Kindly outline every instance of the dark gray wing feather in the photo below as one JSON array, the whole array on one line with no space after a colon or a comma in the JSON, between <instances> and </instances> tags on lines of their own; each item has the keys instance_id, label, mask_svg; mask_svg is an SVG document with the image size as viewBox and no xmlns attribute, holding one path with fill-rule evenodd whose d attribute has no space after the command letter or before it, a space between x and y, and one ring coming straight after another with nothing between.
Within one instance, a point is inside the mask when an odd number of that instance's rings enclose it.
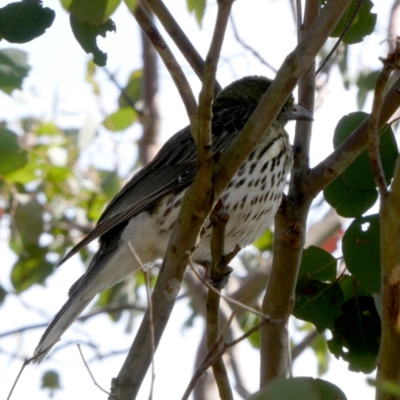
<instances>
[{"instance_id":1,"label":"dark gray wing feather","mask_svg":"<svg viewBox=\"0 0 400 400\"><path fill-rule=\"evenodd\" d=\"M153 160L136 174L130 180L113 199L106 208L94 229L58 262L57 267L63 263L95 239L101 236L113 228L136 215L154 206L165 196L178 193L188 187L193 181L197 171L196 146L190 133L190 127L186 127L177 133L168 140ZM217 154L225 150L240 131L255 108L243 105L220 110L213 116L212 125L213 154Z\"/></svg>"}]
</instances>

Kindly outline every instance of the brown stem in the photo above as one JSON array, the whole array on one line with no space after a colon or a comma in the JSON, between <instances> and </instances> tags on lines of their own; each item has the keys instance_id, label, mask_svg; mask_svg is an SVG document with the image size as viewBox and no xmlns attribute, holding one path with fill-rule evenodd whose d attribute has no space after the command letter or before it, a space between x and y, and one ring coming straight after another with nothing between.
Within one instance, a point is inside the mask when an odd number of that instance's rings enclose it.
<instances>
[{"instance_id":1,"label":"brown stem","mask_svg":"<svg viewBox=\"0 0 400 400\"><path fill-rule=\"evenodd\" d=\"M236 137L215 168L213 181L215 182L214 186L215 198L219 196L229 183L233 175L231 171L236 171L247 158L253 149L278 115L291 92L292 92L301 76L308 70L318 52L352 0L331 0L325 6L318 17L307 31L298 45L286 58L273 81L239 135Z\"/></svg>"},{"instance_id":2,"label":"brown stem","mask_svg":"<svg viewBox=\"0 0 400 400\"><path fill-rule=\"evenodd\" d=\"M306 224L307 217L312 198L304 191L303 184L308 178L309 170L309 150L311 134L311 123L303 121L297 123L294 144L294 164L292 172L288 195L275 218L274 247L273 264L262 306L262 312L282 320L281 324L265 324L261 329L261 341L260 354L261 358L260 381L260 388L265 387L274 377L287 375L289 358L288 337L286 322L292 310L294 303L294 293L302 251L305 242ZM314 62L299 82L299 104L309 110L313 110L314 106L315 80L315 67ZM307 36L312 24L318 17L320 2L316 0L307 0L305 7L304 23L300 35L303 41Z\"/></svg>"},{"instance_id":3,"label":"brown stem","mask_svg":"<svg viewBox=\"0 0 400 400\"><path fill-rule=\"evenodd\" d=\"M303 39L293 52L289 55L278 73L276 78L241 132L225 153L215 168L213 179L213 194L212 199L204 189L203 176L197 175L192 185L187 189L180 212L174 227L159 276L153 292L153 314L156 348L168 320L181 285L190 250L194 248L198 234L215 201L219 198L237 170L253 149L261 137L275 119L300 77L309 67L328 36L352 0L331 0L326 5L320 15L307 32ZM126 360L116 381L117 383L112 393L117 395L121 400L134 398L137 394L151 361L151 349L147 329L149 321L149 316L147 311Z\"/></svg>"},{"instance_id":4,"label":"brown stem","mask_svg":"<svg viewBox=\"0 0 400 400\"><path fill-rule=\"evenodd\" d=\"M225 229L229 218L223 206L217 207L223 203L219 200L216 206L213 210L210 217L213 225L211 240L211 253L212 257L211 274L211 278L213 282L221 279L221 275L219 272L219 266L224 254ZM217 341L219 336L219 319L220 289L214 290L209 289L206 302L206 311L207 349L210 350ZM221 356L212 366L213 372L218 388L220 398L230 400L233 396L223 359Z\"/></svg>"},{"instance_id":5,"label":"brown stem","mask_svg":"<svg viewBox=\"0 0 400 400\"><path fill-rule=\"evenodd\" d=\"M139 2L134 9L133 14L139 25L146 35L162 59L174 82L184 103L191 125L192 126L196 124L197 116L197 108L196 101L189 84L179 64L160 33L151 19Z\"/></svg>"},{"instance_id":6,"label":"brown stem","mask_svg":"<svg viewBox=\"0 0 400 400\"><path fill-rule=\"evenodd\" d=\"M231 14L230 19L230 20L234 34L234 35L236 39L245 49L250 51L262 64L269 68L272 72L276 73L277 69L275 68L270 64L261 56L259 52L254 49L254 48L243 41L239 35L235 22L232 15Z\"/></svg>"},{"instance_id":7,"label":"brown stem","mask_svg":"<svg viewBox=\"0 0 400 400\"><path fill-rule=\"evenodd\" d=\"M193 45L189 40L179 25L175 20L170 12L162 1L163 0L146 0L147 3L177 46L187 61L201 81L203 80L204 61ZM215 80L215 94L218 94L222 89L218 82Z\"/></svg>"},{"instance_id":8,"label":"brown stem","mask_svg":"<svg viewBox=\"0 0 400 400\"><path fill-rule=\"evenodd\" d=\"M142 30L141 35L143 54L143 73L142 88L144 103L144 110L141 120L143 128L143 133L140 140L139 149L140 160L143 166L153 159L159 149L160 114L159 113L159 87L157 55L154 47ZM149 15L152 20L153 15L150 11Z\"/></svg>"},{"instance_id":9,"label":"brown stem","mask_svg":"<svg viewBox=\"0 0 400 400\"><path fill-rule=\"evenodd\" d=\"M343 142L324 160L310 171L310 176L306 183L307 190L314 197L327 186L350 165L359 154L366 148L368 139L367 130L369 120L368 116L344 142ZM378 129L381 129L383 126L400 106L400 78L398 78L386 94L384 100L380 115Z\"/></svg>"},{"instance_id":10,"label":"brown stem","mask_svg":"<svg viewBox=\"0 0 400 400\"><path fill-rule=\"evenodd\" d=\"M338 48L344 37L352 25L355 19L365 2L365 0L359 0L356 8L353 14L348 22L346 26L340 35L337 41L331 50L325 58L319 67L316 72L316 76L317 75L322 71L324 67L333 55L337 48Z\"/></svg>"},{"instance_id":11,"label":"brown stem","mask_svg":"<svg viewBox=\"0 0 400 400\"><path fill-rule=\"evenodd\" d=\"M369 120L368 127L368 152L375 183L382 198L388 194L387 184L382 165L379 149L379 119L383 104L384 98L384 92L391 73L395 68L399 66L399 54L397 52L388 55L387 59L383 60L384 66L381 72L379 73L376 84L372 109Z\"/></svg>"},{"instance_id":12,"label":"brown stem","mask_svg":"<svg viewBox=\"0 0 400 400\"><path fill-rule=\"evenodd\" d=\"M381 318L382 324L382 332L378 357L377 362L377 381L390 381L398 386L400 383L400 365L399 361L400 349L400 257L399 249L400 245L400 159L398 157L395 173L390 192L385 196L381 198L380 216L381 238L381 281L382 303L382 314ZM399 397L388 394L378 388L376 394L376 400L398 400Z\"/></svg>"}]
</instances>

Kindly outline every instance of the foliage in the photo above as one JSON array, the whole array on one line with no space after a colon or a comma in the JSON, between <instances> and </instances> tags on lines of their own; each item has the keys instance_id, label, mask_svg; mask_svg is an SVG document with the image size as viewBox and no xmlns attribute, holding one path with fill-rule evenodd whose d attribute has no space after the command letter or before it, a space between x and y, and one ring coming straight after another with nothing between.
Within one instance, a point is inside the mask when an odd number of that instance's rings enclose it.
<instances>
[{"instance_id":1,"label":"foliage","mask_svg":"<svg viewBox=\"0 0 400 400\"><path fill-rule=\"evenodd\" d=\"M11 233L9 245L17 257L11 272L11 282L17 295L37 284L43 285L52 273L54 264L91 229L108 203L121 188L122 182L117 170L103 170L92 165L82 171L79 158L85 153L83 132L79 127L61 128L52 122L27 118L20 121L19 131L5 122L0 128L0 195L6 199L5 213L9 216ZM295 294L294 316L313 325L321 335L312 345L319 360L321 374L326 371L329 357L326 350L348 362L350 370L368 373L374 370L381 332L380 322L373 296L380 293L380 221L378 215L366 215L376 202L378 196L366 149L347 169L324 189L324 199L341 216L354 219L346 229L339 252L329 252L320 247L311 246L303 251ZM95 96L101 97L101 87L96 78L96 65L105 66L108 56L97 47L96 38L117 29L111 17L120 4L120 0L86 1L62 0L63 7L69 12L72 32L85 52L93 54L93 62L88 62L86 80L92 85ZM5 41L20 43L34 39L50 28L54 18L54 11L37 4L22 2L10 4L0 10L0 35ZM367 94L373 90L379 71L360 68L353 80L348 77L348 48L372 33L376 22L376 15L371 11L373 3L366 0L343 38L344 46L342 57L336 60L347 88L357 85L357 101L360 109L365 105ZM102 127L118 136L134 124L141 122L143 70L134 69L119 95L117 109L102 120ZM276 379L267 390L251 396L253 400L290 398L295 393L298 398L346 399L343 391L326 381L308 378L293 378L285 380ZM17 49L0 50L0 89L8 94L21 87L30 70L25 53ZM397 144L392 128L386 124L380 132L380 153L386 180L390 182L393 177L398 154ZM268 231L254 243L254 254L241 258L248 277L272 251L273 235ZM333 143L335 150L345 141L369 114L359 111L344 115L336 125ZM131 298L125 284L121 283L103 292L97 302L96 307L127 303ZM359 2L354 0L331 36L339 37L350 22ZM201 27L207 2L187 0L187 6ZM42 386L53 392L60 388L58 372L48 371L43 377ZM244 332L257 324L260 319L247 311L238 318ZM254 347L260 347L259 331L247 338ZM144 285L143 277L138 277L134 283L136 296ZM80 254L82 261L87 262L93 254L86 248ZM199 308L192 302L193 312L188 325L200 313ZM0 306L9 293L0 285ZM112 321L119 321L122 310L109 314ZM29 15L37 16L34 26L26 23ZM328 330L331 339L327 342L324 335ZM340 250L342 251L345 268L341 264Z\"/></svg>"}]
</instances>

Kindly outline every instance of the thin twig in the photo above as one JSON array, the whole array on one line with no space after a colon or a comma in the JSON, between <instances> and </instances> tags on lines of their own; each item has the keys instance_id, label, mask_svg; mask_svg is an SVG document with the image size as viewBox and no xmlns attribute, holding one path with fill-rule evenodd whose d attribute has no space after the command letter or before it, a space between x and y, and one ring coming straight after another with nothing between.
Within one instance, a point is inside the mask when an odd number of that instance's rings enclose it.
<instances>
[{"instance_id":1,"label":"thin twig","mask_svg":"<svg viewBox=\"0 0 400 400\"><path fill-rule=\"evenodd\" d=\"M145 277L146 289L148 304L150 316L150 330L152 349L153 355L153 359L151 365L151 383L149 395L149 400L153 398L154 385L155 379L155 365L154 361L155 347L155 340L153 318L153 310L151 294L151 287L150 283L149 274L150 273L149 269L144 270L142 269L143 273Z\"/></svg>"},{"instance_id":2,"label":"thin twig","mask_svg":"<svg viewBox=\"0 0 400 400\"><path fill-rule=\"evenodd\" d=\"M270 69L275 73L277 72L277 69L274 67L263 58L258 51L257 51L251 46L244 42L239 35L236 25L236 24L233 18L233 16L231 13L230 20L234 35L236 39L244 48L248 50L264 65Z\"/></svg>"},{"instance_id":3,"label":"thin twig","mask_svg":"<svg viewBox=\"0 0 400 400\"><path fill-rule=\"evenodd\" d=\"M319 335L318 330L314 329L306 335L292 350L291 353L291 359L292 363L301 355L303 351L309 347L316 339Z\"/></svg>"},{"instance_id":4,"label":"thin twig","mask_svg":"<svg viewBox=\"0 0 400 400\"><path fill-rule=\"evenodd\" d=\"M236 314L238 308L235 308L232 312L230 316L225 325L216 339L213 343L209 348L207 353L199 367L197 368L195 373L188 386L181 400L187 400L191 392L194 388L198 380L204 372L207 369L212 366L220 360L223 354L220 346ZM224 396L220 398L225 398ZM209 362L212 361L212 363Z\"/></svg>"},{"instance_id":5,"label":"thin twig","mask_svg":"<svg viewBox=\"0 0 400 400\"><path fill-rule=\"evenodd\" d=\"M201 81L203 81L204 61L196 49L185 34L168 9L162 1L163 0L146 0L147 3L157 17L180 51ZM215 80L215 94L218 94L222 89L219 83Z\"/></svg>"},{"instance_id":6,"label":"thin twig","mask_svg":"<svg viewBox=\"0 0 400 400\"><path fill-rule=\"evenodd\" d=\"M394 69L399 67L399 55L397 51L394 54L390 53L386 59L382 60L384 65L382 70L379 74L376 83L373 104L368 126L368 152L375 183L382 197L386 196L388 192L387 184L382 165L379 149L379 119L384 100L384 92L391 73Z\"/></svg>"},{"instance_id":7,"label":"thin twig","mask_svg":"<svg viewBox=\"0 0 400 400\"><path fill-rule=\"evenodd\" d=\"M236 345L240 342L246 339L251 335L260 329L261 326L268 322L267 320L263 320L237 339L225 344L222 346L220 346L223 336L220 336L219 340L215 343L215 347L211 348L207 353L202 363L196 370L196 371L188 385L186 390L181 400L187 400L191 392L204 372L226 352L230 348ZM233 317L232 314L230 318L225 326L228 327ZM219 347L218 351L215 350Z\"/></svg>"},{"instance_id":8,"label":"thin twig","mask_svg":"<svg viewBox=\"0 0 400 400\"><path fill-rule=\"evenodd\" d=\"M199 98L198 117L197 158L198 169L197 174L204 182L204 190L209 191L211 196L212 190L212 176L213 172L211 128L211 121L212 115L211 108L214 95L214 89L217 67L233 1L234 0L218 0L218 10L213 35L208 53L207 53L203 76L203 83ZM219 275L216 271L222 258L224 250L225 228L229 218L225 215L219 214L219 208L213 215L214 227L213 227L211 243L212 263L211 275L213 280L213 275ZM220 296L218 290L209 290L206 303L207 347L208 349L212 348L219 334L219 304ZM220 358L213 365L213 372L217 384L220 397L224 400L229 400L233 399L233 395L223 360Z\"/></svg>"},{"instance_id":9,"label":"thin twig","mask_svg":"<svg viewBox=\"0 0 400 400\"><path fill-rule=\"evenodd\" d=\"M26 366L27 365L31 362L32 358L28 359L25 359L17 376L8 395L6 400L10 400L11 397L14 390L19 379L22 374L23 371Z\"/></svg>"},{"instance_id":10,"label":"thin twig","mask_svg":"<svg viewBox=\"0 0 400 400\"><path fill-rule=\"evenodd\" d=\"M118 312L126 310L133 310L142 312L146 311L145 307L138 306L134 304L110 304L100 309L95 309L85 315L81 316L76 320L83 322L100 314ZM26 331L44 328L48 326L48 322L43 323L35 324L21 327L8 331L0 333L0 338L8 336L15 334L22 333Z\"/></svg>"},{"instance_id":11,"label":"thin twig","mask_svg":"<svg viewBox=\"0 0 400 400\"><path fill-rule=\"evenodd\" d=\"M144 113L143 112L137 108L134 102L131 97L127 92L119 83L115 77L115 74L111 73L108 69L107 67L103 67L102 69L120 92L121 95L129 106L133 109L134 109L136 113L140 116Z\"/></svg>"},{"instance_id":12,"label":"thin twig","mask_svg":"<svg viewBox=\"0 0 400 400\"><path fill-rule=\"evenodd\" d=\"M148 302L149 318L149 325L151 338L152 358L151 366L152 370L151 384L149 396L149 400L153 399L152 398L154 386L155 374L154 358L155 350L155 339L153 317L153 305L151 295L151 290L150 281L148 275L148 269L145 269L143 264L138 254L129 240L128 242L128 246L136 260L138 262L145 277L147 298Z\"/></svg>"},{"instance_id":13,"label":"thin twig","mask_svg":"<svg viewBox=\"0 0 400 400\"><path fill-rule=\"evenodd\" d=\"M272 324L281 322L281 320L271 320L270 316L265 315L259 311L242 303L242 302L236 300L228 296L226 296L218 292L216 288L215 288L202 277L197 271L194 267L190 259L189 259L188 263L190 267L199 280L209 289L214 290L218 293L220 294L220 296L228 302L233 304L262 318L268 320L268 322Z\"/></svg>"},{"instance_id":14,"label":"thin twig","mask_svg":"<svg viewBox=\"0 0 400 400\"><path fill-rule=\"evenodd\" d=\"M226 278L220 270L221 261L224 255L225 230L229 217L223 205L221 200L219 200L211 213L210 218L212 223L211 250L212 261L210 274L212 282L221 282L221 280ZM206 302L206 319L207 341L207 349L211 349L217 341L218 337L222 337L226 332L219 333L219 317L220 287L214 291L209 289ZM233 393L229 381L225 365L221 356L212 366L214 377L218 388L220 399L233 399Z\"/></svg>"},{"instance_id":15,"label":"thin twig","mask_svg":"<svg viewBox=\"0 0 400 400\"><path fill-rule=\"evenodd\" d=\"M354 130L348 138L344 141L326 158L317 165L311 169L309 179L305 183L307 187L307 192L315 197L349 166L362 151L366 149L368 141L368 137L367 130L370 117L368 115L365 120ZM379 119L379 129L381 129L397 110L400 106L400 78L398 78L387 92L385 96Z\"/></svg>"},{"instance_id":16,"label":"thin twig","mask_svg":"<svg viewBox=\"0 0 400 400\"><path fill-rule=\"evenodd\" d=\"M316 76L317 75L321 72L323 68L332 56L340 44L343 38L351 27L358 13L364 4L366 0L359 0L358 4L354 12L345 28L342 32L337 41L333 47L319 67L316 72Z\"/></svg>"},{"instance_id":17,"label":"thin twig","mask_svg":"<svg viewBox=\"0 0 400 400\"><path fill-rule=\"evenodd\" d=\"M141 5L138 2L133 11L133 14L138 23L151 42L162 59L176 86L183 101L192 127L196 125L197 115L197 106L195 98L186 77L183 72L179 64L157 28L151 19Z\"/></svg>"},{"instance_id":18,"label":"thin twig","mask_svg":"<svg viewBox=\"0 0 400 400\"><path fill-rule=\"evenodd\" d=\"M95 386L97 386L100 390L106 394L111 398L118 400L118 398L114 395L104 389L98 384L93 375L83 355L81 348L79 344L77 344L78 349L84 364Z\"/></svg>"},{"instance_id":19,"label":"thin twig","mask_svg":"<svg viewBox=\"0 0 400 400\"><path fill-rule=\"evenodd\" d=\"M171 236L160 272L153 291L154 321L157 346L169 320L178 293L180 288L190 252L195 245L200 231L215 202L222 194L234 175L276 118L299 79L309 67L331 32L352 0L330 0L326 5L305 35L302 41L288 56L277 74L275 79L242 130L231 144L214 168L212 198L203 189L203 180L197 174L193 183L186 191L178 217L172 231ZM127 357L118 375L117 382L113 389L116 394L124 394L127 398L136 396L151 362L151 345L148 333L148 326L149 314L146 312ZM135 376L134 383L130 377Z\"/></svg>"}]
</instances>

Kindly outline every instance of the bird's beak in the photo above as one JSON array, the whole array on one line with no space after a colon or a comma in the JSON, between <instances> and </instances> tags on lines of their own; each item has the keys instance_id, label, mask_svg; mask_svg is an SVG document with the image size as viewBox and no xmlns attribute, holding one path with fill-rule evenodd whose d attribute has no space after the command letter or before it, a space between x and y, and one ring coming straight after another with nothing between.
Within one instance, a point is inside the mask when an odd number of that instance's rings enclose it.
<instances>
[{"instance_id":1,"label":"bird's beak","mask_svg":"<svg viewBox=\"0 0 400 400\"><path fill-rule=\"evenodd\" d=\"M302 107L296 104L294 104L293 109L288 115L287 113L287 120L296 120L309 121L313 121L313 117L311 113L309 111Z\"/></svg>"}]
</instances>

